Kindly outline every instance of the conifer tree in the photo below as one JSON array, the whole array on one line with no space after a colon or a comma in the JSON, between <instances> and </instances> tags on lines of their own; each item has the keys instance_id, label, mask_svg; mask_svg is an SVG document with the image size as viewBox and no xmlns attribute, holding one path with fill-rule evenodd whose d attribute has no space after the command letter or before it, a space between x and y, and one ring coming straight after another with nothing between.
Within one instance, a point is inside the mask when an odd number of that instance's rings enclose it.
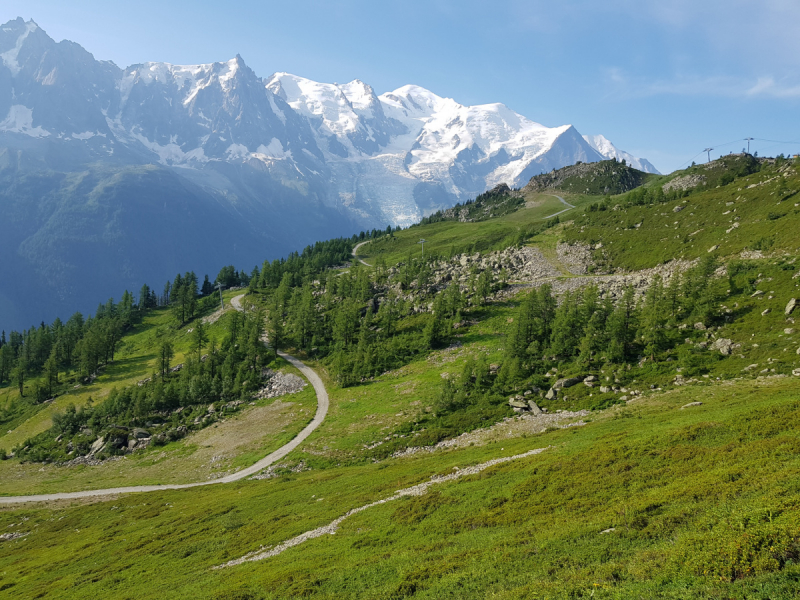
<instances>
[{"instance_id":1,"label":"conifer tree","mask_svg":"<svg viewBox=\"0 0 800 600\"><path fill-rule=\"evenodd\" d=\"M173 348L171 343L165 340L161 344L159 350L159 368L162 379L166 377L170 369L170 364L173 357Z\"/></svg>"},{"instance_id":2,"label":"conifer tree","mask_svg":"<svg viewBox=\"0 0 800 600\"><path fill-rule=\"evenodd\" d=\"M641 313L641 327L640 334L644 348L644 354L652 359L660 352L666 341L666 334L665 329L667 321L667 317L664 304L663 283L660 276L656 276L647 291Z\"/></svg>"}]
</instances>

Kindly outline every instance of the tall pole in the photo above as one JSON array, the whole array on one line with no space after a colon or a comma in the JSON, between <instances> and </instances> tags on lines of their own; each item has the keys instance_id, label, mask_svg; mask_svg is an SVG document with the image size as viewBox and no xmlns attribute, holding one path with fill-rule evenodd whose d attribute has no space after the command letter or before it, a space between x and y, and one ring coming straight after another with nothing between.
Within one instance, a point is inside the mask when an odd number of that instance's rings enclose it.
<instances>
[{"instance_id":1,"label":"tall pole","mask_svg":"<svg viewBox=\"0 0 800 600\"><path fill-rule=\"evenodd\" d=\"M744 139L747 141L747 153L750 154L750 141L755 139L751 137L748 137Z\"/></svg>"},{"instance_id":2,"label":"tall pole","mask_svg":"<svg viewBox=\"0 0 800 600\"><path fill-rule=\"evenodd\" d=\"M215 287L219 290L220 295L221 309L224 309L224 303L222 294L222 290L224 286L219 282L217 282Z\"/></svg>"},{"instance_id":3,"label":"tall pole","mask_svg":"<svg viewBox=\"0 0 800 600\"><path fill-rule=\"evenodd\" d=\"M714 150L712 149L714 148L708 148L704 149L708 154L708 161L706 162L710 162L710 151Z\"/></svg>"},{"instance_id":4,"label":"tall pole","mask_svg":"<svg viewBox=\"0 0 800 600\"><path fill-rule=\"evenodd\" d=\"M418 243L422 245L422 259L424 259L424 243L427 241L423 239L420 239L420 240Z\"/></svg>"}]
</instances>

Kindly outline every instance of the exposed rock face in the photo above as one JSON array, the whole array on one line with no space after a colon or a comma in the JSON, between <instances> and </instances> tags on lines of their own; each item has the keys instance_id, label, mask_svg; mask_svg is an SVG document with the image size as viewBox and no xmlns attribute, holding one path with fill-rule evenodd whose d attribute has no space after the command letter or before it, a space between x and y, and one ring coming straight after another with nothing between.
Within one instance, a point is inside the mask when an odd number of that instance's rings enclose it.
<instances>
[{"instance_id":1,"label":"exposed rock face","mask_svg":"<svg viewBox=\"0 0 800 600\"><path fill-rule=\"evenodd\" d=\"M702 175L683 175L685 176L678 177L672 180L663 186L663 191L666 192L673 190L678 190L682 191L696 187L705 183L706 177Z\"/></svg>"}]
</instances>

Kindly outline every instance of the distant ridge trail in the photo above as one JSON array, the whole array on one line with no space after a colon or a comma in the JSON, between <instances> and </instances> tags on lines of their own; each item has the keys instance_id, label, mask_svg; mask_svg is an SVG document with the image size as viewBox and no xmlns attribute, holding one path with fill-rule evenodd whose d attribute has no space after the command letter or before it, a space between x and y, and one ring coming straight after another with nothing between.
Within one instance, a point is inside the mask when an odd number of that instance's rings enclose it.
<instances>
[{"instance_id":1,"label":"distant ridge trail","mask_svg":"<svg viewBox=\"0 0 800 600\"><path fill-rule=\"evenodd\" d=\"M553 194L546 194L556 198L569 208L567 208L544 218L548 219L557 216L571 209L575 208L575 206L570 204L566 201L560 196Z\"/></svg>"},{"instance_id":2,"label":"distant ridge trail","mask_svg":"<svg viewBox=\"0 0 800 600\"><path fill-rule=\"evenodd\" d=\"M254 474L273 464L284 457L301 444L325 419L329 406L328 394L321 379L315 371L296 358L282 352L277 353L295 367L310 381L316 393L318 405L314 418L300 433L289 442L249 467L237 472L215 480L195 483L136 486L58 493L18 496L0 496L0 505L35 502L76 499L121 494L192 488L202 486L235 482ZM244 293L231 299L231 304L237 311L244 311L241 303Z\"/></svg>"}]
</instances>

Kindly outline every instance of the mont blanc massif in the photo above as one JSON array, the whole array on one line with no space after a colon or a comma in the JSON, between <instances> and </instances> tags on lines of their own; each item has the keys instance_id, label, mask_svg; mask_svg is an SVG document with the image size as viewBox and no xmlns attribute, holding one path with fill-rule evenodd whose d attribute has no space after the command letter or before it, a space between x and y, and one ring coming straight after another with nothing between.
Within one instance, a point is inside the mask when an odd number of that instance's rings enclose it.
<instances>
[{"instance_id":1,"label":"mont blanc massif","mask_svg":"<svg viewBox=\"0 0 800 600\"><path fill-rule=\"evenodd\" d=\"M282 256L315 241L367 229L410 225L432 212L468 200L500 183L519 188L535 175L581 161L592 162L615 157L643 171L656 172L649 162L616 149L604 136L582 136L573 126L545 127L499 103L467 107L413 84L379 95L359 79L346 84L319 83L280 71L262 79L239 56L222 63L183 66L154 62L122 67L97 59L73 41L54 42L36 23L19 18L0 26L0 256L0 312L6 329L93 308L88 303L148 284L155 287L188 266L212 275L224 264L248 265Z\"/></svg>"}]
</instances>

